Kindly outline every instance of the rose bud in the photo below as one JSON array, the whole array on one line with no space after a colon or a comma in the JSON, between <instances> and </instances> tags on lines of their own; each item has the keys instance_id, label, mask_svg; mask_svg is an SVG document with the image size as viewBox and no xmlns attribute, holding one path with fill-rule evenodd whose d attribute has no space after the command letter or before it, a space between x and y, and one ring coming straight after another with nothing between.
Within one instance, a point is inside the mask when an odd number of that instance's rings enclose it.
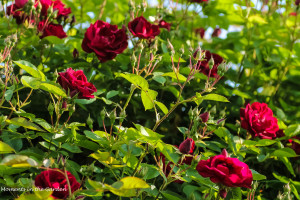
<instances>
[{"instance_id":1,"label":"rose bud","mask_svg":"<svg viewBox=\"0 0 300 200\"><path fill-rule=\"evenodd\" d=\"M221 33L221 29L219 28L215 28L212 34L212 37L219 37L219 36Z\"/></svg>"},{"instance_id":2,"label":"rose bud","mask_svg":"<svg viewBox=\"0 0 300 200\"><path fill-rule=\"evenodd\" d=\"M251 186L253 179L252 173L247 164L244 163L235 158L228 157L226 150L223 150L221 155L217 155L212 157L207 160L201 160L197 165L196 169L201 176L205 177L209 177L211 181L218 184L222 184L228 187L243 187L251 189Z\"/></svg>"},{"instance_id":3,"label":"rose bud","mask_svg":"<svg viewBox=\"0 0 300 200\"><path fill-rule=\"evenodd\" d=\"M186 140L182 142L179 146L179 151L184 154L192 154L194 150L195 146L195 142L194 141L192 138L187 138Z\"/></svg>"},{"instance_id":4,"label":"rose bud","mask_svg":"<svg viewBox=\"0 0 300 200\"><path fill-rule=\"evenodd\" d=\"M108 23L98 20L88 28L85 34L82 44L82 48L85 52L90 53L94 52L100 61L103 62L114 59L117 55L121 53L126 49L128 45L126 32L124 28L118 29L117 25L112 25Z\"/></svg>"},{"instance_id":5,"label":"rose bud","mask_svg":"<svg viewBox=\"0 0 300 200\"><path fill-rule=\"evenodd\" d=\"M208 121L209 117L209 112L205 112L205 113L200 114L200 119L201 117L202 122L206 123Z\"/></svg>"},{"instance_id":6,"label":"rose bud","mask_svg":"<svg viewBox=\"0 0 300 200\"><path fill-rule=\"evenodd\" d=\"M227 190L225 189L221 189L219 192L221 198L225 199L227 195Z\"/></svg>"},{"instance_id":7,"label":"rose bud","mask_svg":"<svg viewBox=\"0 0 300 200\"><path fill-rule=\"evenodd\" d=\"M65 174L62 170L58 169L50 169L52 170L47 170L36 176L35 181L35 185L37 188L44 189L49 189L49 188L54 191L53 192L51 196L55 199L67 199L69 196L69 187L66 178ZM66 171L67 175L70 185L71 193L73 193L80 188L80 183L76 180L75 176L70 173L70 172Z\"/></svg>"},{"instance_id":8,"label":"rose bud","mask_svg":"<svg viewBox=\"0 0 300 200\"><path fill-rule=\"evenodd\" d=\"M128 27L130 31L134 36L144 39L152 39L156 36L160 34L159 26L158 25L154 25L149 22L142 16L138 17L128 23Z\"/></svg>"},{"instance_id":9,"label":"rose bud","mask_svg":"<svg viewBox=\"0 0 300 200\"><path fill-rule=\"evenodd\" d=\"M169 31L170 31L171 25L172 24L165 22L167 21L161 20L159 22L159 26L160 28L164 28L168 30Z\"/></svg>"},{"instance_id":10,"label":"rose bud","mask_svg":"<svg viewBox=\"0 0 300 200\"><path fill-rule=\"evenodd\" d=\"M63 101L62 105L62 109L67 109L67 102L65 101Z\"/></svg>"},{"instance_id":11,"label":"rose bud","mask_svg":"<svg viewBox=\"0 0 300 200\"><path fill-rule=\"evenodd\" d=\"M258 137L262 139L272 139L276 138L277 131L279 131L278 123L277 119L273 116L273 112L272 111L268 106L268 105L264 103L255 102L251 105L249 104L245 107L247 108L241 108L240 110L241 126L243 129L249 130L248 131L252 136L253 137Z\"/></svg>"},{"instance_id":12,"label":"rose bud","mask_svg":"<svg viewBox=\"0 0 300 200\"><path fill-rule=\"evenodd\" d=\"M205 29L203 28L199 28L195 30L196 34L199 34L202 39L204 38L205 33Z\"/></svg>"},{"instance_id":13,"label":"rose bud","mask_svg":"<svg viewBox=\"0 0 300 200\"><path fill-rule=\"evenodd\" d=\"M79 53L77 49L75 48L74 47L73 54L73 58L76 59L79 57Z\"/></svg>"}]
</instances>

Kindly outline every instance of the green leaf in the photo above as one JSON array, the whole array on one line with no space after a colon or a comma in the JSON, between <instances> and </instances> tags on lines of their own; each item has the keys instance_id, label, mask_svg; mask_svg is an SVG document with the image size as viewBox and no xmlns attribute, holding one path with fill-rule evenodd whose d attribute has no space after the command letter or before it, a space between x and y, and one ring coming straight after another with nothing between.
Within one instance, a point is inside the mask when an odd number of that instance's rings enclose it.
<instances>
[{"instance_id":1,"label":"green leaf","mask_svg":"<svg viewBox=\"0 0 300 200\"><path fill-rule=\"evenodd\" d=\"M272 156L283 157L296 157L297 155L293 149L286 147L288 148L284 148L276 150L272 153Z\"/></svg>"},{"instance_id":2,"label":"green leaf","mask_svg":"<svg viewBox=\"0 0 300 200\"><path fill-rule=\"evenodd\" d=\"M81 153L82 152L79 147L74 144L64 143L61 147L71 152L72 153Z\"/></svg>"},{"instance_id":3,"label":"green leaf","mask_svg":"<svg viewBox=\"0 0 300 200\"><path fill-rule=\"evenodd\" d=\"M289 126L288 127L285 131L285 135L291 137L295 136L299 134L300 134L300 125L298 124L294 124Z\"/></svg>"},{"instance_id":4,"label":"green leaf","mask_svg":"<svg viewBox=\"0 0 300 200\"><path fill-rule=\"evenodd\" d=\"M6 156L1 162L2 166L3 165L14 167L31 167L31 165L28 161L29 157L24 155L8 155L10 156Z\"/></svg>"},{"instance_id":5,"label":"green leaf","mask_svg":"<svg viewBox=\"0 0 300 200\"><path fill-rule=\"evenodd\" d=\"M40 89L47 91L50 93L55 94L62 97L66 98L67 96L65 92L60 88L54 85L47 83L41 83L40 85Z\"/></svg>"},{"instance_id":6,"label":"green leaf","mask_svg":"<svg viewBox=\"0 0 300 200\"><path fill-rule=\"evenodd\" d=\"M109 99L119 94L119 91L113 90L111 91L109 91L106 95L106 99Z\"/></svg>"},{"instance_id":7,"label":"green leaf","mask_svg":"<svg viewBox=\"0 0 300 200\"><path fill-rule=\"evenodd\" d=\"M147 90L149 88L149 84L148 84L147 80L140 76L135 74L129 74L119 73L115 73L116 77L122 77L124 78L136 86L145 90Z\"/></svg>"},{"instance_id":8,"label":"green leaf","mask_svg":"<svg viewBox=\"0 0 300 200\"><path fill-rule=\"evenodd\" d=\"M52 44L63 44L64 42L64 40L59 38L56 36L46 36L48 37L44 37L43 40L47 40L48 41Z\"/></svg>"},{"instance_id":9,"label":"green leaf","mask_svg":"<svg viewBox=\"0 0 300 200\"><path fill-rule=\"evenodd\" d=\"M145 110L152 109L154 106L154 100L155 100L158 93L156 91L149 89L147 90L142 90L141 92L141 96L143 104L145 108Z\"/></svg>"},{"instance_id":10,"label":"green leaf","mask_svg":"<svg viewBox=\"0 0 300 200\"><path fill-rule=\"evenodd\" d=\"M80 104L84 105L93 103L94 102L98 99L96 98L91 99L87 100L89 99L75 99L74 102Z\"/></svg>"},{"instance_id":11,"label":"green leaf","mask_svg":"<svg viewBox=\"0 0 300 200\"><path fill-rule=\"evenodd\" d=\"M33 89L39 89L41 83L40 78L36 78L28 76L22 76L21 79L22 84L26 87L29 87Z\"/></svg>"},{"instance_id":12,"label":"green leaf","mask_svg":"<svg viewBox=\"0 0 300 200\"><path fill-rule=\"evenodd\" d=\"M287 157L278 157L278 159L282 161L285 165L289 171L294 177L295 175L295 173L293 167L291 163Z\"/></svg>"},{"instance_id":13,"label":"green leaf","mask_svg":"<svg viewBox=\"0 0 300 200\"><path fill-rule=\"evenodd\" d=\"M180 82L184 82L188 79L186 77L179 73L177 75L177 76L176 76L175 72L167 72L169 73L165 73L161 76L166 76L171 77L177 80L177 77L178 75L178 79Z\"/></svg>"},{"instance_id":14,"label":"green leaf","mask_svg":"<svg viewBox=\"0 0 300 200\"><path fill-rule=\"evenodd\" d=\"M169 200L181 200L184 199L177 194L177 193L169 191L163 191L161 192L164 197Z\"/></svg>"},{"instance_id":15,"label":"green leaf","mask_svg":"<svg viewBox=\"0 0 300 200\"><path fill-rule=\"evenodd\" d=\"M161 109L164 114L167 114L168 112L168 108L162 103L158 101L155 101L155 104Z\"/></svg>"},{"instance_id":16,"label":"green leaf","mask_svg":"<svg viewBox=\"0 0 300 200\"><path fill-rule=\"evenodd\" d=\"M46 76L32 64L30 62L22 60L18 61L14 61L14 63L18 65L18 66L24 70L29 74L36 78L40 78L41 81L46 81Z\"/></svg>"},{"instance_id":17,"label":"green leaf","mask_svg":"<svg viewBox=\"0 0 300 200\"><path fill-rule=\"evenodd\" d=\"M7 90L5 93L5 99L6 101L10 101L13 95L13 92L15 91L11 90Z\"/></svg>"},{"instance_id":18,"label":"green leaf","mask_svg":"<svg viewBox=\"0 0 300 200\"><path fill-rule=\"evenodd\" d=\"M251 169L253 177L253 180L262 180L266 179L266 176L263 175L252 169Z\"/></svg>"},{"instance_id":19,"label":"green leaf","mask_svg":"<svg viewBox=\"0 0 300 200\"><path fill-rule=\"evenodd\" d=\"M252 23L263 24L267 24L267 21L263 18L257 14L255 15L253 15L248 18L248 21Z\"/></svg>"},{"instance_id":20,"label":"green leaf","mask_svg":"<svg viewBox=\"0 0 300 200\"><path fill-rule=\"evenodd\" d=\"M124 177L126 178L122 178L121 180L114 183L112 185L110 188L110 191L116 195L124 197L132 197L137 195L137 190L135 189L145 189L150 187L145 181L139 178L135 177Z\"/></svg>"},{"instance_id":21,"label":"green leaf","mask_svg":"<svg viewBox=\"0 0 300 200\"><path fill-rule=\"evenodd\" d=\"M35 124L31 122L24 118L20 117L18 118L13 118L9 120L8 118L6 121L6 122L12 124L26 128L33 130L44 132L44 130Z\"/></svg>"},{"instance_id":22,"label":"green leaf","mask_svg":"<svg viewBox=\"0 0 300 200\"><path fill-rule=\"evenodd\" d=\"M205 100L210 100L224 102L229 102L227 99L227 98L217 94L208 94L202 97L204 101Z\"/></svg>"},{"instance_id":23,"label":"green leaf","mask_svg":"<svg viewBox=\"0 0 300 200\"><path fill-rule=\"evenodd\" d=\"M7 144L1 141L0 142L0 154L3 154L10 153L14 152L14 149Z\"/></svg>"}]
</instances>

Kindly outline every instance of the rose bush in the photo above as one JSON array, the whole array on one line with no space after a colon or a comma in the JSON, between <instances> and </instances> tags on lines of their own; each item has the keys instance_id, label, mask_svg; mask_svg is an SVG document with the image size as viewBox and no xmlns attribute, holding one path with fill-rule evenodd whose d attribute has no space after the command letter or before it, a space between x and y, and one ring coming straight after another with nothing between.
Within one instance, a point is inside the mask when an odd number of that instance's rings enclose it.
<instances>
[{"instance_id":1,"label":"rose bush","mask_svg":"<svg viewBox=\"0 0 300 200\"><path fill-rule=\"evenodd\" d=\"M300 133L299 62L299 6L297 1L249 1L213 0L155 1L145 0L127 1L27 0L6 0L0 2L0 199L33 200L50 200L57 199L72 200L117 199L154 200L173 199L199 199L224 200L237 199L286 200L299 199L300 181L299 137ZM63 187L63 191L53 190Z\"/></svg>"}]
</instances>

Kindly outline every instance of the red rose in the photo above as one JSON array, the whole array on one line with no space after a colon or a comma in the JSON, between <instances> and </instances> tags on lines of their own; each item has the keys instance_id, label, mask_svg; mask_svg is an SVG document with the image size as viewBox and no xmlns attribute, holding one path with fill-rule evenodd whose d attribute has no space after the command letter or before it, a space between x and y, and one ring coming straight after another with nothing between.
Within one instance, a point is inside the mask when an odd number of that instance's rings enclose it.
<instances>
[{"instance_id":1,"label":"red rose","mask_svg":"<svg viewBox=\"0 0 300 200\"><path fill-rule=\"evenodd\" d=\"M56 10L58 11L57 16L57 18L59 18L63 16L64 17L68 17L68 16L71 12L71 8L65 8L65 4L62 3L61 0L57 0L55 1L54 1L52 5L53 5L53 9L54 11Z\"/></svg>"},{"instance_id":2,"label":"red rose","mask_svg":"<svg viewBox=\"0 0 300 200\"><path fill-rule=\"evenodd\" d=\"M221 29L219 28L215 28L212 34L212 37L219 37L219 36L221 33Z\"/></svg>"},{"instance_id":3,"label":"red rose","mask_svg":"<svg viewBox=\"0 0 300 200\"><path fill-rule=\"evenodd\" d=\"M218 66L225 61L224 60L221 56L217 55L219 54L211 53L212 52L205 50L207 51L202 51L206 53L205 54L202 58L202 60L198 62L197 67L196 69L200 71L202 73L209 77L219 78L218 71ZM210 71L209 67L211 59L213 59L213 67ZM198 48L194 54L194 56L195 58L199 50Z\"/></svg>"},{"instance_id":4,"label":"red rose","mask_svg":"<svg viewBox=\"0 0 300 200\"><path fill-rule=\"evenodd\" d=\"M168 30L169 31L170 31L171 25L172 24L165 22L167 21L161 20L159 22L159 26L160 28L164 28Z\"/></svg>"},{"instance_id":5,"label":"red rose","mask_svg":"<svg viewBox=\"0 0 300 200\"><path fill-rule=\"evenodd\" d=\"M62 72L58 73L59 75L58 79L58 83L68 92L71 97L75 96L77 93L79 99L89 99L94 98L94 97L93 93L97 91L97 90L93 84L88 82L87 79L82 70L75 71L71 68L67 68L66 72Z\"/></svg>"},{"instance_id":6,"label":"red rose","mask_svg":"<svg viewBox=\"0 0 300 200\"><path fill-rule=\"evenodd\" d=\"M206 123L208 121L209 117L209 112L205 112L205 113L200 114L200 119L201 117L202 122Z\"/></svg>"},{"instance_id":7,"label":"red rose","mask_svg":"<svg viewBox=\"0 0 300 200\"><path fill-rule=\"evenodd\" d=\"M15 0L15 5L20 8L23 8L24 6L28 1L29 0Z\"/></svg>"},{"instance_id":8,"label":"red rose","mask_svg":"<svg viewBox=\"0 0 300 200\"><path fill-rule=\"evenodd\" d=\"M201 176L205 177L209 177L212 182L216 183L220 183L226 186L231 187L240 187L251 188L253 178L252 173L247 164L240 161L236 158L232 158L228 157L225 148L220 155L214 156L206 160L201 160L197 165L196 169Z\"/></svg>"},{"instance_id":9,"label":"red rose","mask_svg":"<svg viewBox=\"0 0 300 200\"><path fill-rule=\"evenodd\" d=\"M42 189L49 189L49 188L53 189L52 197L55 199L66 199L69 195L69 188L67 182L66 177L63 171L59 169L50 169L52 170L47 170L36 176L35 181L35 186ZM67 171L67 176L69 180L71 191L72 193L80 188L80 183L78 183L75 177L71 173Z\"/></svg>"},{"instance_id":10,"label":"red rose","mask_svg":"<svg viewBox=\"0 0 300 200\"><path fill-rule=\"evenodd\" d=\"M85 52L90 53L94 52L100 61L103 62L114 59L116 55L121 53L127 48L128 44L127 40L128 38L124 28L118 29L117 25L112 25L108 23L98 20L87 29L85 36L82 43L82 48Z\"/></svg>"},{"instance_id":11,"label":"red rose","mask_svg":"<svg viewBox=\"0 0 300 200\"><path fill-rule=\"evenodd\" d=\"M195 30L196 34L199 34L202 39L204 38L205 33L205 29L203 28L199 28Z\"/></svg>"},{"instance_id":12,"label":"red rose","mask_svg":"<svg viewBox=\"0 0 300 200\"><path fill-rule=\"evenodd\" d=\"M38 25L38 31L43 33L42 36L40 36L41 39L48 36L55 36L61 39L67 37L67 36L63 29L62 25L50 23L45 26L45 21L40 21Z\"/></svg>"},{"instance_id":13,"label":"red rose","mask_svg":"<svg viewBox=\"0 0 300 200\"><path fill-rule=\"evenodd\" d=\"M292 12L288 14L291 16L297 16L297 13L296 12Z\"/></svg>"},{"instance_id":14,"label":"red rose","mask_svg":"<svg viewBox=\"0 0 300 200\"><path fill-rule=\"evenodd\" d=\"M149 22L142 16L136 18L132 21L128 23L128 27L130 31L134 36L144 39L148 39L152 38L152 40L156 36L160 34L159 26L158 25L154 25Z\"/></svg>"},{"instance_id":15,"label":"red rose","mask_svg":"<svg viewBox=\"0 0 300 200\"><path fill-rule=\"evenodd\" d=\"M292 144L291 148L295 151L297 155L300 155L300 142L299 144L300 140L300 137L298 136L297 136L293 137L293 138L288 140L290 144L291 143ZM299 140L297 142L294 140L293 139Z\"/></svg>"},{"instance_id":16,"label":"red rose","mask_svg":"<svg viewBox=\"0 0 300 200\"><path fill-rule=\"evenodd\" d=\"M277 131L279 131L277 120L273 115L273 114L272 110L268 107L268 105L264 103L254 102L252 105L248 104L245 108L241 108L240 110L241 124L242 128L243 128L249 131L253 137L259 137L262 139L271 139L276 138Z\"/></svg>"},{"instance_id":17,"label":"red rose","mask_svg":"<svg viewBox=\"0 0 300 200\"><path fill-rule=\"evenodd\" d=\"M193 139L192 138L188 138L182 142L179 146L179 151L184 154L192 154L195 147L195 143Z\"/></svg>"}]
</instances>

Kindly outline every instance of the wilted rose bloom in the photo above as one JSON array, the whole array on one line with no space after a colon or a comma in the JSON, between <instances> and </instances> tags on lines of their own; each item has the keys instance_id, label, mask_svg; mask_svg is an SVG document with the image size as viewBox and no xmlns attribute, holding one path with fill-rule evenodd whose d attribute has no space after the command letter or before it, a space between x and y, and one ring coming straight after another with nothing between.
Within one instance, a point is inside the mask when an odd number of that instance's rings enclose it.
<instances>
[{"instance_id":1,"label":"wilted rose bloom","mask_svg":"<svg viewBox=\"0 0 300 200\"><path fill-rule=\"evenodd\" d=\"M205 52L205 55L203 56L201 61L198 61L197 67L196 69L200 72L206 75L207 76L217 78L219 77L218 72L218 66L225 61L224 60L221 56L217 55L219 54L211 53L211 52L206 50L201 52ZM213 63L214 63L213 67L210 71L209 66L211 59L213 59ZM199 50L198 48L194 54L194 56L195 58Z\"/></svg>"},{"instance_id":2,"label":"wilted rose bloom","mask_svg":"<svg viewBox=\"0 0 300 200\"><path fill-rule=\"evenodd\" d=\"M42 38L49 36L55 36L61 39L66 38L64 37L68 37L67 36L63 29L62 25L50 23L45 26L45 19L44 21L40 21L38 25L38 29L42 34L43 35L39 37Z\"/></svg>"},{"instance_id":3,"label":"wilted rose bloom","mask_svg":"<svg viewBox=\"0 0 300 200\"><path fill-rule=\"evenodd\" d=\"M68 198L69 194L69 189L65 175L63 171L59 169L50 169L52 170L47 170L36 176L35 181L35 187L43 189L47 189L52 188L53 192L51 196L55 199L64 199ZM76 179L71 173L67 171L67 175L69 180L71 190L71 194L80 188L80 184Z\"/></svg>"},{"instance_id":4,"label":"wilted rose bloom","mask_svg":"<svg viewBox=\"0 0 300 200\"><path fill-rule=\"evenodd\" d=\"M249 131L253 137L259 137L262 139L271 139L276 138L277 131L279 131L278 123L276 118L274 116L273 118L273 113L271 109L269 108L267 104L263 103L255 102L252 105L248 104L245 108L241 108L240 110L241 124L242 128L243 128Z\"/></svg>"},{"instance_id":5,"label":"wilted rose bloom","mask_svg":"<svg viewBox=\"0 0 300 200\"><path fill-rule=\"evenodd\" d=\"M219 183L224 185L228 187L240 187L251 188L253 178L252 173L247 164L244 163L235 158L228 157L226 150L223 150L221 155L217 155L212 157L207 160L201 160L197 165L196 169L201 176L205 177L209 177L211 181L218 184Z\"/></svg>"},{"instance_id":6,"label":"wilted rose bloom","mask_svg":"<svg viewBox=\"0 0 300 200\"><path fill-rule=\"evenodd\" d=\"M160 28L164 28L168 30L169 31L170 31L171 25L172 24L165 22L167 21L161 20L159 22L159 26Z\"/></svg>"},{"instance_id":7,"label":"wilted rose bloom","mask_svg":"<svg viewBox=\"0 0 300 200\"><path fill-rule=\"evenodd\" d=\"M208 121L209 117L209 112L205 112L205 113L200 114L200 119L201 117L202 122L206 123Z\"/></svg>"},{"instance_id":8,"label":"wilted rose bloom","mask_svg":"<svg viewBox=\"0 0 300 200\"><path fill-rule=\"evenodd\" d=\"M196 34L199 34L202 39L204 38L205 33L205 29L203 28L199 28L195 30Z\"/></svg>"},{"instance_id":9,"label":"wilted rose bloom","mask_svg":"<svg viewBox=\"0 0 300 200\"><path fill-rule=\"evenodd\" d=\"M114 59L117 55L121 53L127 48L128 44L127 40L128 38L124 28L118 29L117 25L112 25L108 23L98 20L88 28L85 34L82 44L82 48L85 52L90 53L94 52L100 61L103 62Z\"/></svg>"},{"instance_id":10,"label":"wilted rose bloom","mask_svg":"<svg viewBox=\"0 0 300 200\"><path fill-rule=\"evenodd\" d=\"M300 137L298 136L297 136L293 137L293 138L288 140L290 144L291 143L292 144L291 148L295 151L297 155L300 155L300 144L298 142L291 140L294 139L295 139L299 141L300 143Z\"/></svg>"},{"instance_id":11,"label":"wilted rose bloom","mask_svg":"<svg viewBox=\"0 0 300 200\"><path fill-rule=\"evenodd\" d=\"M142 16L135 18L134 20L128 23L128 27L130 31L134 36L144 39L152 39L156 36L160 34L159 26L158 25L154 25L149 22Z\"/></svg>"},{"instance_id":12,"label":"wilted rose bloom","mask_svg":"<svg viewBox=\"0 0 300 200\"><path fill-rule=\"evenodd\" d=\"M215 28L212 34L212 37L219 37L219 36L221 33L221 29L219 28Z\"/></svg>"},{"instance_id":13,"label":"wilted rose bloom","mask_svg":"<svg viewBox=\"0 0 300 200\"><path fill-rule=\"evenodd\" d=\"M73 58L76 59L79 57L79 51L75 48L74 47L73 54Z\"/></svg>"},{"instance_id":14,"label":"wilted rose bloom","mask_svg":"<svg viewBox=\"0 0 300 200\"><path fill-rule=\"evenodd\" d=\"M188 138L182 142L179 146L179 151L184 154L192 154L195 147L195 143L193 139L192 138Z\"/></svg>"},{"instance_id":15,"label":"wilted rose bloom","mask_svg":"<svg viewBox=\"0 0 300 200\"><path fill-rule=\"evenodd\" d=\"M75 71L71 68L67 68L66 72L62 72L58 73L59 75L58 79L58 83L68 92L71 97L75 96L77 93L79 99L89 99L94 98L94 97L93 93L97 91L97 90L93 84L87 81L87 79L82 70Z\"/></svg>"}]
</instances>

